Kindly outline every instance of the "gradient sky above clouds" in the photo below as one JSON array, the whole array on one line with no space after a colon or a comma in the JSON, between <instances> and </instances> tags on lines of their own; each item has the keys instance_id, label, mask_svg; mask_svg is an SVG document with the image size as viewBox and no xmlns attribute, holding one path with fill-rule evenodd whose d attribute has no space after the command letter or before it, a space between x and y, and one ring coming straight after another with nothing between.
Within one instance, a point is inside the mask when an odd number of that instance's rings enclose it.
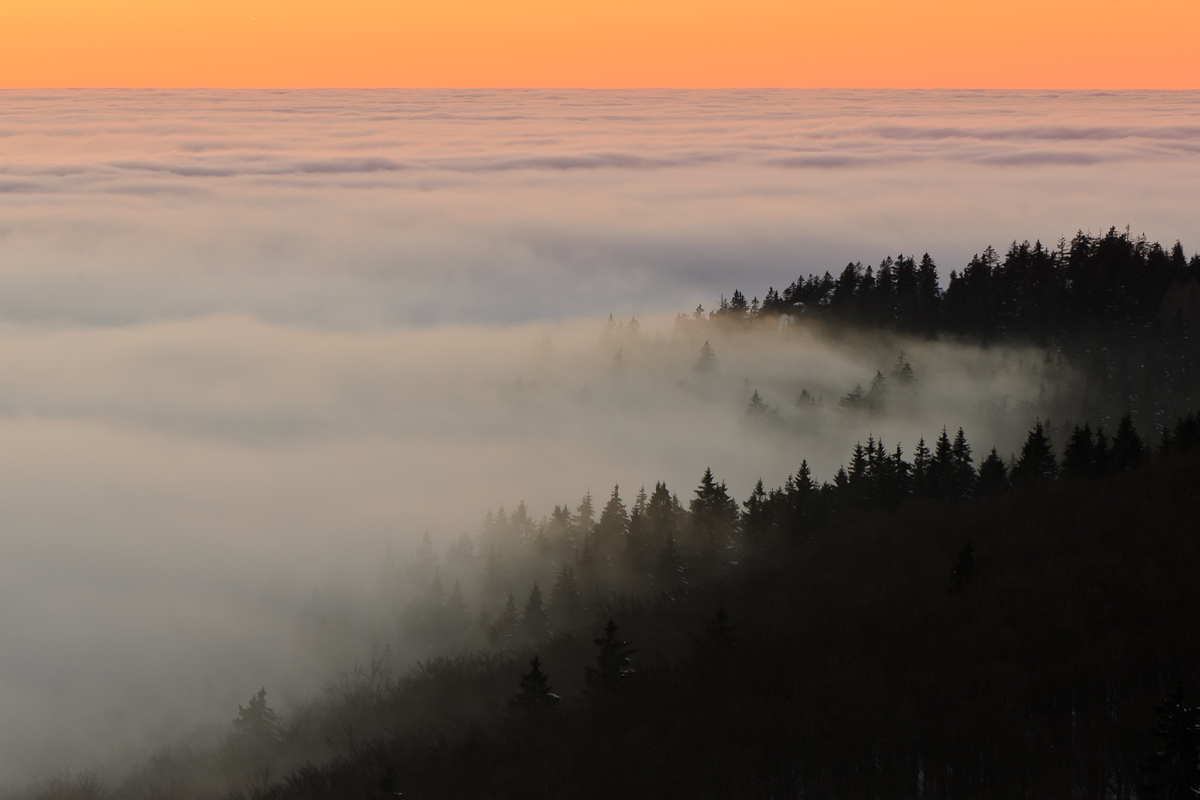
<instances>
[{"instance_id":1,"label":"gradient sky above clouds","mask_svg":"<svg viewBox=\"0 0 1200 800\"><path fill-rule=\"evenodd\" d=\"M1200 6L1190 0L858 0L852 3L822 0L613 0L599 5L538 0L443 0L435 2L380 0L40 0L0 4L0 86L380 87L395 86L751 87L933 87L1089 89L1200 89L1200 59L1196 58L1193 32L1200 28Z\"/></svg>"},{"instance_id":2,"label":"gradient sky above clouds","mask_svg":"<svg viewBox=\"0 0 1200 800\"><path fill-rule=\"evenodd\" d=\"M914 342L869 343L859 348L716 343L723 372L707 394L688 387L698 341L645 353L628 346L628 383L616 381L598 334L608 313L642 318L644 331L670 333L672 316L740 288L755 296L810 272L928 250L946 274L987 245L1121 227L1200 250L1200 94L1167 92L577 91L6 91L0 93L0 596L0 780L168 739L200 720L222 725L264 683L283 710L362 652L307 647L297 620L315 586L361 586L389 544L402 554L426 526L441 538L475 528L486 509L524 499L538 517L557 503L664 479L684 497L707 464L742 498L758 477L775 486L806 457L824 480L864 430L833 412L800 438L748 444L737 418L751 385L785 411L802 385L830 402L908 350L926 395L910 417L872 424L889 445L962 424L977 447L1010 449L1025 422L1019 408L1041 392L1043 354Z\"/></svg>"}]
</instances>

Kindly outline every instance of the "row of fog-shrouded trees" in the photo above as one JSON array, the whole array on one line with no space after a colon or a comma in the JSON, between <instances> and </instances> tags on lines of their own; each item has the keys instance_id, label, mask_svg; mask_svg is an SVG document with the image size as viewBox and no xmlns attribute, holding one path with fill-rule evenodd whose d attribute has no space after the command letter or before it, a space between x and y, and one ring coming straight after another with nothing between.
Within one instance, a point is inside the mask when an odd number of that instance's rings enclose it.
<instances>
[{"instance_id":1,"label":"row of fog-shrouded trees","mask_svg":"<svg viewBox=\"0 0 1200 800\"><path fill-rule=\"evenodd\" d=\"M1054 339L1101 327L1110 332L1125 332L1152 327L1171 332L1200 322L1200 254L1187 258L1179 242L1169 249L1114 229L1098 237L1080 232L1069 242L1062 240L1055 248L1015 241L1002 258L991 246L972 258L961 271L953 270L944 289L940 284L938 267L929 255L887 257L876 267L851 262L836 277L830 273L799 278L782 291L770 287L761 303L737 291L710 313L712 317L740 321L800 314L924 334L948 333L973 335L988 341L1015 336L1037 339Z\"/></svg>"},{"instance_id":2,"label":"row of fog-shrouded trees","mask_svg":"<svg viewBox=\"0 0 1200 800\"><path fill-rule=\"evenodd\" d=\"M931 446L921 438L909 459L900 445L889 447L872 437L854 446L848 463L828 482L815 481L806 461L779 487L767 489L761 480L740 504L708 469L686 504L661 481L648 493L642 488L628 507L616 486L598 513L590 493L574 508L557 505L549 516L535 522L522 502L511 512L488 513L477 537L465 534L439 559L427 534L413 559L387 579L419 589L406 603L398 630L399 640L419 653L445 652L468 646L518 647L589 620L603 602L615 596L647 596L713 580L736 569L743 558L787 544L811 541L840 519L865 512L892 509L915 500L955 503L977 496L995 496L1017 486L1056 480L1087 480L1136 469L1149 458L1194 450L1200 442L1200 422L1192 413L1167 430L1154 448L1146 444L1126 414L1111 437L1102 427L1075 426L1059 454L1042 421L1035 422L1019 452L1006 462L994 448L978 462L962 428L952 435L945 428Z\"/></svg>"},{"instance_id":3,"label":"row of fog-shrouded trees","mask_svg":"<svg viewBox=\"0 0 1200 800\"><path fill-rule=\"evenodd\" d=\"M761 303L736 290L715 309L676 316L676 333L698 344L721 330L807 319L835 330L852 328L956 339L987 345L1002 342L1046 347L1048 361L1066 359L1074 372L1070 392L1055 404L1056 416L1090 420L1115 419L1126 412L1141 429L1159 434L1200 401L1200 372L1194 369L1200 325L1200 254L1188 258L1179 242L1170 248L1112 229L1100 236L1081 233L1052 247L1015 241L1003 256L989 246L960 270L952 270L944 288L932 257L888 257L874 267L851 262L838 274L801 276L782 291L770 288ZM878 406L861 388L841 399L844 408Z\"/></svg>"},{"instance_id":4,"label":"row of fog-shrouded trees","mask_svg":"<svg viewBox=\"0 0 1200 800\"><path fill-rule=\"evenodd\" d=\"M1200 712L1193 701L1200 661L1200 601L1196 596L1200 419L1190 413L1152 444L1125 418L1112 435L1081 424L1056 448L1038 422L1011 463L988 456L978 468L964 433L945 431L911 458L868 439L833 480L817 485L804 467L774 491L760 486L740 504L707 470L686 504L660 484L625 507L617 490L598 511L587 497L577 508L533 522L525 509L489 515L483 531L439 558L427 539L410 568L429 572L423 591L409 606L404 627L413 640L459 653L424 658L400 678L360 676L326 701L276 720L260 692L240 711L226 760L243 774L277 776L242 795L258 798L381 796L442 797L864 797L933 798L1081 797L1093 800L1194 797L1200 788ZM435 641L410 626L453 607L460 639ZM183 759L175 769L208 769L211 761Z\"/></svg>"}]
</instances>

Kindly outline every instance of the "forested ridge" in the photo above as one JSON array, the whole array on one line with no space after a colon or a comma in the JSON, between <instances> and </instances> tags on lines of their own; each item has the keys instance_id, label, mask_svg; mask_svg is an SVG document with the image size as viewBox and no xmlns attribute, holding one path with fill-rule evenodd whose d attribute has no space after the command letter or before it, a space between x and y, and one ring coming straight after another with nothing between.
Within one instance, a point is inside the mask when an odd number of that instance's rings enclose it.
<instances>
[{"instance_id":1,"label":"forested ridge","mask_svg":"<svg viewBox=\"0 0 1200 800\"><path fill-rule=\"evenodd\" d=\"M678 316L677 325L701 327L710 321L739 325L790 318L813 320L834 328L872 328L932 337L951 337L985 345L1022 340L1068 356L1083 372L1081 392L1086 398L1077 416L1093 422L1127 413L1147 429L1169 427L1178 415L1196 407L1200 392L1200 377L1195 366L1200 318L1200 253L1187 257L1179 241L1169 248L1112 228L1102 235L1078 234L1051 247L1014 241L1003 256L989 246L960 270L951 270L945 288L940 283L938 266L929 255L885 257L876 267L850 262L836 277L829 272L795 280L781 291L769 287L761 303L737 290L710 311Z\"/></svg>"},{"instance_id":2,"label":"forested ridge","mask_svg":"<svg viewBox=\"0 0 1200 800\"><path fill-rule=\"evenodd\" d=\"M391 601L392 633L371 661L344 674L308 705L276 716L267 686L238 711L226 739L215 748L167 748L122 780L105 786L91 775L55 778L27 793L38 797L310 798L381 797L1046 798L1194 797L1200 790L1200 635L1200 424L1194 401L1200 259L1114 231L1049 248L1016 243L1002 260L989 248L941 289L932 260L900 257L794 283L759 303L737 292L713 311L680 316L676 325L703 334L714 326L778 324L807 318L815 324L967 338L985 345L1017 338L1088 361L1090 388L1077 419L1059 431L1034 418L1019 453L972 445L967 431L942 428L907 446L865 434L834 475L814 476L806 460L777 487L760 482L746 498L736 499L714 471L697 465L698 485L681 493L664 484L585 497L535 520L523 503L487 514L479 531L439 548L428 534L410 555L382 567L376 590ZM773 410L755 393L742 413L747 426L771 426ZM860 387L841 399L844 412L871 401ZM706 342L694 369L710 370L716 359ZM902 355L892 376L894 384L913 379Z\"/></svg>"}]
</instances>

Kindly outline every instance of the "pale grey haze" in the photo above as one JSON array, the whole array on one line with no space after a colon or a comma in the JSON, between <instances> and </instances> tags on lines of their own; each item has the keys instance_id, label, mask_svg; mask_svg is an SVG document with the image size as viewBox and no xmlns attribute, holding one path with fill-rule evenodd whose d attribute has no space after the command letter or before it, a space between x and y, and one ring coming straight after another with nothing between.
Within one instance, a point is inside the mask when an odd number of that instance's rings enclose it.
<instances>
[{"instance_id":1,"label":"pale grey haze","mask_svg":"<svg viewBox=\"0 0 1200 800\"><path fill-rule=\"evenodd\" d=\"M946 274L988 245L1122 226L1193 252L1200 244L1200 95L1183 93L374 91L370 92L2 91L0 99L0 609L0 779L20 780L48 768L111 764L206 726L223 726L262 684L283 712L386 638L367 591L389 549L403 557L426 528L441 542L477 528L485 511L525 500L535 517L619 483L626 498L662 479L685 499L707 465L743 500L757 478L776 486L807 457L818 479L829 479L854 442L874 434L892 447L963 425L979 456L995 443L1006 456L1055 393L1070 391L1072 368L1031 347L992 348L884 337L827 339L804 325L711 335L716 372L693 370L704 337L673 318L740 288L750 296L853 261L929 251ZM918 377L914 391L893 390L884 413L856 415L837 409L838 397L890 369L902 349ZM787 422L773 432L747 428L740 414L755 389ZM608 313L640 327L604 334ZM801 389L822 403L796 407Z\"/></svg>"}]
</instances>

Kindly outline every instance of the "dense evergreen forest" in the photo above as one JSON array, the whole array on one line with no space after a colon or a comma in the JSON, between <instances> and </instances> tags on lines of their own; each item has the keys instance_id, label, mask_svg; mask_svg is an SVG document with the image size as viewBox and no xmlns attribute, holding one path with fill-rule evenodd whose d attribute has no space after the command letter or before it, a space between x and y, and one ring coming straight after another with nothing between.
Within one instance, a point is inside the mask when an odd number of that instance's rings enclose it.
<instances>
[{"instance_id":1,"label":"dense evergreen forest","mask_svg":"<svg viewBox=\"0 0 1200 800\"><path fill-rule=\"evenodd\" d=\"M1033 419L1019 454L976 450L963 429L933 431L910 450L865 435L835 475L815 477L804 459L780 487L758 486L739 501L712 471L697 464L698 485L681 495L664 484L563 506L537 521L523 504L486 515L481 530L439 549L427 534L408 560L384 566L376 589L390 604L393 634L371 661L344 674L308 705L277 717L266 687L238 709L225 742L211 748L167 748L119 782L106 786L92 775L56 777L29 791L28 797L201 798L539 797L834 798L1192 797L1200 793L1200 591L1200 421L1195 412L1197 349L1190 331L1200 324L1200 260L1114 231L1045 247L1016 243L1002 260L989 247L941 290L932 260L901 257L800 281L748 303L739 291L713 311L681 316L679 326L776 324L785 316L837 327L882 328L989 343L1021 339L1086 360L1095 414L1053 440L1043 420ZM773 413L755 393L744 413L751 425ZM714 356L705 344L695 366L702 372ZM906 380L903 357L893 379Z\"/></svg>"},{"instance_id":2,"label":"dense evergreen forest","mask_svg":"<svg viewBox=\"0 0 1200 800\"><path fill-rule=\"evenodd\" d=\"M930 257L886 257L876 268L851 262L835 278L830 272L798 279L781 291L770 287L761 303L736 290L712 311L679 316L679 325L701 325L711 319L738 326L784 317L814 319L834 328L868 327L933 337L946 336L988 345L1021 340L1066 355L1082 370L1084 406L1071 415L1094 423L1126 413L1147 429L1163 430L1180 414L1196 406L1200 385L1195 366L1195 336L1200 327L1200 254L1187 258L1180 242L1168 249L1114 228L1099 236L1080 233L1050 249L1039 243L1013 242L1003 258L990 246L960 270L950 271L947 287L940 286L937 266Z\"/></svg>"}]
</instances>

